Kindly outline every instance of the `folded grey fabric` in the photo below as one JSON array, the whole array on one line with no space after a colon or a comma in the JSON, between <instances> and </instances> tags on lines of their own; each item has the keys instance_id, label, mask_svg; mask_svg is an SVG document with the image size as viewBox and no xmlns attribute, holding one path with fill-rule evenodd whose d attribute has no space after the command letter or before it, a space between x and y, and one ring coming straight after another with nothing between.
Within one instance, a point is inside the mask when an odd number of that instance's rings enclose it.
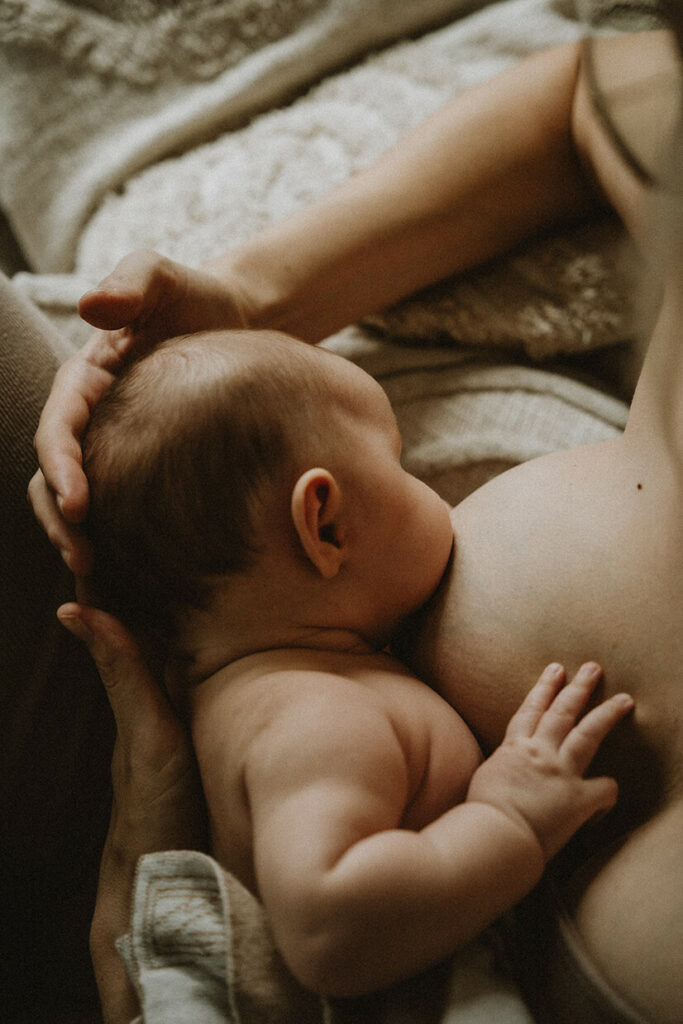
<instances>
[{"instance_id":1,"label":"folded grey fabric","mask_svg":"<svg viewBox=\"0 0 683 1024\"><path fill-rule=\"evenodd\" d=\"M209 856L193 851L169 851L141 858L135 884L131 931L118 945L139 995L145 1024L221 1024L241 1022L320 1024L332 1020L323 1001L297 984L276 952L263 911L257 900Z\"/></svg>"},{"instance_id":2,"label":"folded grey fabric","mask_svg":"<svg viewBox=\"0 0 683 1024\"><path fill-rule=\"evenodd\" d=\"M532 1018L509 975L494 932L490 932L458 953L451 964L437 967L373 997L328 1001L302 988L290 973L276 950L262 905L211 857L194 851L169 851L141 857L136 875L131 930L117 945L139 994L143 1014L135 1024L492 1024L533 1024Z\"/></svg>"}]
</instances>

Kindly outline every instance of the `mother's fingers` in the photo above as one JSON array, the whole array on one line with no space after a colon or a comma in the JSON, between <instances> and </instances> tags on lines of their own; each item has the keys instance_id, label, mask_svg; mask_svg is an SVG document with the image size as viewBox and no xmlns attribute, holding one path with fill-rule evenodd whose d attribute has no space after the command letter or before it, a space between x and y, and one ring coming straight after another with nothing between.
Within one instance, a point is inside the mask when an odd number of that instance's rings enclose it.
<instances>
[{"instance_id":1,"label":"mother's fingers","mask_svg":"<svg viewBox=\"0 0 683 1024\"><path fill-rule=\"evenodd\" d=\"M88 494L87 481L82 469L82 457L80 437L89 417L89 407L83 396L75 389L65 390L57 376L52 391L43 410L34 439L34 443L43 476L48 488L54 493L60 513L70 522L81 522L87 513Z\"/></svg>"},{"instance_id":2,"label":"mother's fingers","mask_svg":"<svg viewBox=\"0 0 683 1024\"><path fill-rule=\"evenodd\" d=\"M112 374L105 364L115 359L110 342L102 338L89 355L83 350L66 362L56 374L50 394L43 409L35 435L34 442L41 469L48 487L55 494L60 512L69 522L81 522L87 511L88 492L87 481L82 469L81 438L87 426L93 407L111 384Z\"/></svg>"},{"instance_id":3,"label":"mother's fingers","mask_svg":"<svg viewBox=\"0 0 683 1024\"><path fill-rule=\"evenodd\" d=\"M29 482L27 495L36 518L52 544L60 553L68 568L77 575L86 576L91 572L93 559L91 545L77 525L72 525L62 513L61 504L48 486L42 473L39 469ZM87 482L83 475L83 481L74 480L71 494L75 495L79 502L87 507ZM85 488L85 494L81 494L81 487Z\"/></svg>"},{"instance_id":4,"label":"mother's fingers","mask_svg":"<svg viewBox=\"0 0 683 1024\"><path fill-rule=\"evenodd\" d=\"M111 273L94 288L81 297L79 304L79 312L82 318L92 325L108 331L133 325L144 324L146 317L157 308L177 268L173 262L151 250L136 250L123 258Z\"/></svg>"}]
</instances>

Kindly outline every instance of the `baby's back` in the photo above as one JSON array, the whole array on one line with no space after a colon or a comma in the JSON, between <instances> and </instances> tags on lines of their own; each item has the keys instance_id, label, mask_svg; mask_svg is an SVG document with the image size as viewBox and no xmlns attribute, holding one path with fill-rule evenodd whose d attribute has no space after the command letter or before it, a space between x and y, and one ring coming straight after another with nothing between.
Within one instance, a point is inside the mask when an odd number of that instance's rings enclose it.
<instances>
[{"instance_id":1,"label":"baby's back","mask_svg":"<svg viewBox=\"0 0 683 1024\"><path fill-rule=\"evenodd\" d=\"M460 716L439 696L394 659L383 653L349 653L304 649L266 651L238 660L196 688L192 700L193 737L209 814L212 850L217 859L255 893L259 891L254 869L249 801L245 785L245 767L265 730L286 729L300 746L328 740L330 753L340 743L351 749L359 740L355 729L368 724L382 722L389 730L377 730L377 743L384 742L388 732L401 751L401 771L397 773L396 786L405 788L401 815L391 826L419 829L465 798L469 781L481 758L479 747Z\"/></svg>"}]
</instances>

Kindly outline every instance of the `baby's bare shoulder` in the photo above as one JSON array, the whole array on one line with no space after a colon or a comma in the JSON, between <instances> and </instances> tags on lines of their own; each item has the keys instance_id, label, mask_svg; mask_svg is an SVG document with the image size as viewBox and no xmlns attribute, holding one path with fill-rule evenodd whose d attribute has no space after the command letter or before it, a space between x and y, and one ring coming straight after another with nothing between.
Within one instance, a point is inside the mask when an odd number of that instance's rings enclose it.
<instances>
[{"instance_id":1,"label":"baby's bare shoulder","mask_svg":"<svg viewBox=\"0 0 683 1024\"><path fill-rule=\"evenodd\" d=\"M211 741L225 748L230 737L232 751L241 751L264 735L271 745L306 732L309 747L312 740L370 726L376 729L391 722L391 709L403 701L407 711L420 703L418 684L388 658L377 654L360 655L332 651L285 649L252 655L224 668L194 691L192 706L193 732L196 746ZM418 715L415 720L417 726L424 716Z\"/></svg>"},{"instance_id":2,"label":"baby's bare shoulder","mask_svg":"<svg viewBox=\"0 0 683 1024\"><path fill-rule=\"evenodd\" d=\"M248 763L260 774L280 771L277 766L286 764L289 772L298 764L303 777L315 764L351 768L400 778L408 827L419 827L465 796L468 781L480 760L480 750L468 727L451 706L399 662L383 653L363 655L336 652L282 651L269 658L255 657L206 688L193 723L198 756L210 762L212 775L241 775Z\"/></svg>"}]
</instances>

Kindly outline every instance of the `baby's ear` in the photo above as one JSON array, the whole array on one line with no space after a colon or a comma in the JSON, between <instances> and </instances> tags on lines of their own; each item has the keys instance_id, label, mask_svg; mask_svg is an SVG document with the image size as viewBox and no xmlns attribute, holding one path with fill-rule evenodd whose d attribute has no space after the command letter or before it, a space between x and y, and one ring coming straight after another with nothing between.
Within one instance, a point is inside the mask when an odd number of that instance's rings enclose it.
<instances>
[{"instance_id":1,"label":"baby's ear","mask_svg":"<svg viewBox=\"0 0 683 1024\"><path fill-rule=\"evenodd\" d=\"M339 486L330 472L321 468L314 468L306 471L297 481L293 489L291 499L291 510L292 520L302 546L310 561L325 579L335 578L345 558L344 549L344 532L341 517L342 496Z\"/></svg>"}]
</instances>

